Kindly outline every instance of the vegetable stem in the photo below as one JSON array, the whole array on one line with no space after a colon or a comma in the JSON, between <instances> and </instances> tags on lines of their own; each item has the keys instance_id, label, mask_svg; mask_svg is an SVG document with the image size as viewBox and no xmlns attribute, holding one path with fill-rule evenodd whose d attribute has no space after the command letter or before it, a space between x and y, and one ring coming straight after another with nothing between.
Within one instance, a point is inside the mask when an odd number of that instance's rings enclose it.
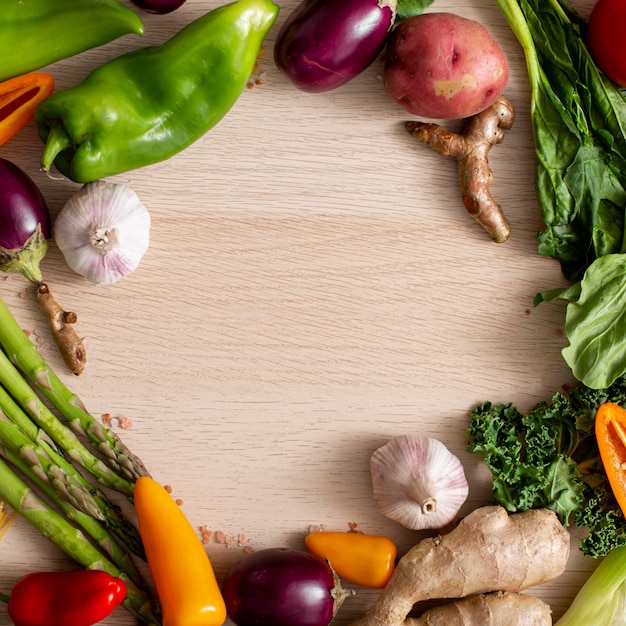
<instances>
[{"instance_id":1,"label":"vegetable stem","mask_svg":"<svg viewBox=\"0 0 626 626\"><path fill-rule=\"evenodd\" d=\"M531 101L531 114L534 109L534 103L538 95L538 91L541 78L541 69L531 32L527 25L526 21L517 0L495 0L521 46L525 55L526 62L532 94Z\"/></svg>"},{"instance_id":2,"label":"vegetable stem","mask_svg":"<svg viewBox=\"0 0 626 626\"><path fill-rule=\"evenodd\" d=\"M63 151L72 147L72 143L70 138L63 127L60 123L54 123L49 126L48 134L43 152L41 158L41 165L45 172L49 172L56 157Z\"/></svg>"},{"instance_id":3,"label":"vegetable stem","mask_svg":"<svg viewBox=\"0 0 626 626\"><path fill-rule=\"evenodd\" d=\"M591 624L601 623L606 625L622 623L626 590L626 545L612 549L603 559L580 590L564 615L556 622L555 626L587 626Z\"/></svg>"}]
</instances>

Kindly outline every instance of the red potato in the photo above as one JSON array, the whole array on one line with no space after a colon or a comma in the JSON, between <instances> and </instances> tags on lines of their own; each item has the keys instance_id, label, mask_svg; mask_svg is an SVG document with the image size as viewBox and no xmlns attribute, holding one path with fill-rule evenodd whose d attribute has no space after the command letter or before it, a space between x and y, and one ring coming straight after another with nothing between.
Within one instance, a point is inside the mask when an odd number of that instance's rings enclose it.
<instances>
[{"instance_id":1,"label":"red potato","mask_svg":"<svg viewBox=\"0 0 626 626\"><path fill-rule=\"evenodd\" d=\"M411 113L422 117L444 119L460 119L473 116L491 106L503 92L508 81L509 67L507 59L502 49L482 24L450 13L425 13L402 21L394 31L387 46L384 71L384 85L387 92L399 105Z\"/></svg>"}]
</instances>

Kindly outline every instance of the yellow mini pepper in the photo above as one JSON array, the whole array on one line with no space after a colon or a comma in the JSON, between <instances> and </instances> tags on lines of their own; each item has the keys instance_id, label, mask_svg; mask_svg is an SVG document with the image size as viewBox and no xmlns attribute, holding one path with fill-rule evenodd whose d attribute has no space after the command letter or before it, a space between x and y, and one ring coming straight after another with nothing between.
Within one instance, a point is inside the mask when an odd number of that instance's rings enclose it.
<instances>
[{"instance_id":1,"label":"yellow mini pepper","mask_svg":"<svg viewBox=\"0 0 626 626\"><path fill-rule=\"evenodd\" d=\"M305 544L309 552L328 561L337 575L353 583L372 588L382 588L386 585L394 571L397 552L395 544L389 539L383 536L369 535L360 533L348 532L317 531L309 533L305 538Z\"/></svg>"},{"instance_id":2,"label":"yellow mini pepper","mask_svg":"<svg viewBox=\"0 0 626 626\"><path fill-rule=\"evenodd\" d=\"M135 482L134 501L141 537L144 544L147 560L161 605L163 617L163 626L221 626L226 620L226 608L211 562L199 537L182 511L164 487L150 477L141 477Z\"/></svg>"}]
</instances>

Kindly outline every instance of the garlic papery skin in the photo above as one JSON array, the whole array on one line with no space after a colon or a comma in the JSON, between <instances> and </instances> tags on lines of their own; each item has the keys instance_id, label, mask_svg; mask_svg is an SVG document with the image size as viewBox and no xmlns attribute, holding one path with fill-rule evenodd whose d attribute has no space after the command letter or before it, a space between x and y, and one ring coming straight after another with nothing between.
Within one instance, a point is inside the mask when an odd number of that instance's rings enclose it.
<instances>
[{"instance_id":1,"label":"garlic papery skin","mask_svg":"<svg viewBox=\"0 0 626 626\"><path fill-rule=\"evenodd\" d=\"M125 185L99 180L85 185L67 201L54 222L53 234L56 243L70 268L96 285L111 285L136 269L149 246L151 221L149 212L132 189Z\"/></svg>"},{"instance_id":2,"label":"garlic papery skin","mask_svg":"<svg viewBox=\"0 0 626 626\"><path fill-rule=\"evenodd\" d=\"M383 515L413 530L426 529L439 529L453 521L468 495L469 487L461 461L440 441L433 438L402 435L392 439L386 444L374 451L370 459L370 467L375 505Z\"/></svg>"}]
</instances>

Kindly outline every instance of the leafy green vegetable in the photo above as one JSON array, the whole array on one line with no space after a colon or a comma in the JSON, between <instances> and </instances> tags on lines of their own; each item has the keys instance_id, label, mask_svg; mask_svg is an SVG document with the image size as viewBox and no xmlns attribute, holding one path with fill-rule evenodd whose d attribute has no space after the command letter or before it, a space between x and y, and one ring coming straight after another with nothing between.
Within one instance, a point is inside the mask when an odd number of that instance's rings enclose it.
<instances>
[{"instance_id":1,"label":"leafy green vegetable","mask_svg":"<svg viewBox=\"0 0 626 626\"><path fill-rule=\"evenodd\" d=\"M432 4L434 0L398 0L398 3L396 15L396 23L413 16L421 14Z\"/></svg>"},{"instance_id":2,"label":"leafy green vegetable","mask_svg":"<svg viewBox=\"0 0 626 626\"><path fill-rule=\"evenodd\" d=\"M602 624L602 626L624 626L626 622L626 547L620 547L612 550L602 561L579 591L571 605L564 615L556 622L555 626L588 626L592 624Z\"/></svg>"},{"instance_id":3,"label":"leafy green vegetable","mask_svg":"<svg viewBox=\"0 0 626 626\"><path fill-rule=\"evenodd\" d=\"M565 360L578 380L590 387L599 389L609 386L626 371L626 280L626 254L610 254L597 258L587 269L582 280L567 288L550 290L537 295L535 302L563 299L570 301L566 310L565 330L570 344L561 351Z\"/></svg>"},{"instance_id":4,"label":"leafy green vegetable","mask_svg":"<svg viewBox=\"0 0 626 626\"><path fill-rule=\"evenodd\" d=\"M581 385L568 394L558 393L548 402L540 402L524 416L511 404L495 404L485 402L473 408L467 433L469 450L483 459L493 475L492 489L494 501L511 512L523 511L534 508L547 508L554 511L565 526L571 524L588 530L587 536L580 541L580 549L584 554L594 557L606 555L612 548L626 544L626 521L614 498L600 460L594 432L595 412L602 402L611 401L626 406L626 378L621 378L608 388L597 390Z\"/></svg>"},{"instance_id":5,"label":"leafy green vegetable","mask_svg":"<svg viewBox=\"0 0 626 626\"><path fill-rule=\"evenodd\" d=\"M626 201L626 101L622 93L595 65L585 44L582 30L585 23L564 0L496 0L524 50L531 87L531 114L537 159L536 184L539 203L546 229L539 237L539 252L559 260L566 277L574 281L580 279L586 268L597 256L624 251L624 213Z\"/></svg>"},{"instance_id":6,"label":"leafy green vegetable","mask_svg":"<svg viewBox=\"0 0 626 626\"><path fill-rule=\"evenodd\" d=\"M626 332L626 318L623 314L626 296L618 287L619 272L626 266L626 218L626 92L614 84L597 68L584 41L585 22L565 0L496 0L524 51L531 88L531 116L536 150L536 189L545 229L538 237L538 251L559 261L565 277L574 284L584 278L582 285L561 291L553 290L539 294L534 303L561 298L575 301L567 307L565 330L571 345L563 350L563 356L579 381L594 388L607 387L626 372L626 358L622 357ZM595 260L610 254L610 261L595 264Z\"/></svg>"}]
</instances>

